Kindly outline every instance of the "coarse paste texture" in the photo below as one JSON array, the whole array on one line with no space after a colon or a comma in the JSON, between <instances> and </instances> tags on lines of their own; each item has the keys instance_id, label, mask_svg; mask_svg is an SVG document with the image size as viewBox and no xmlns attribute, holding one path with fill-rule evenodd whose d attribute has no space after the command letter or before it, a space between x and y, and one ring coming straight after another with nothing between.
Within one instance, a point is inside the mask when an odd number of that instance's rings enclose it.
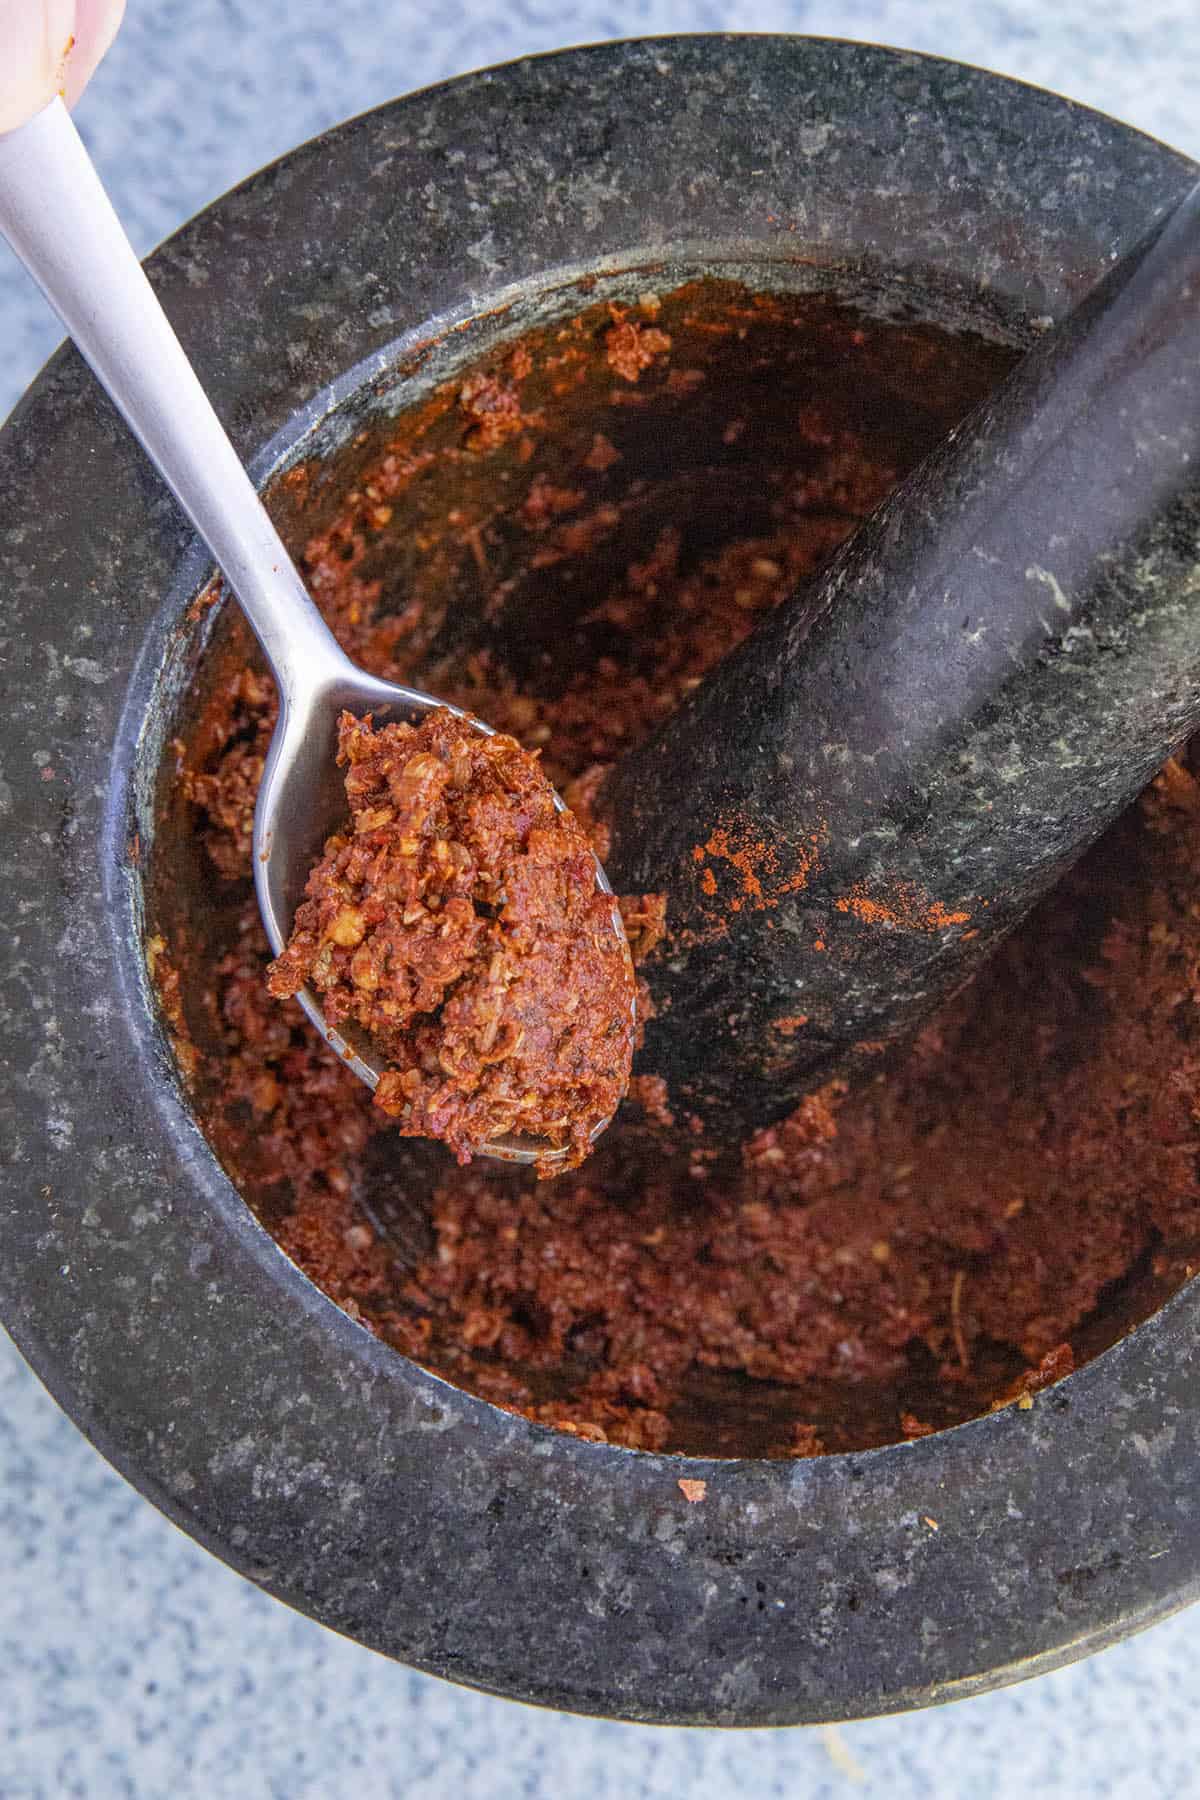
<instances>
[{"instance_id":1,"label":"coarse paste texture","mask_svg":"<svg viewBox=\"0 0 1200 1800\"><path fill-rule=\"evenodd\" d=\"M338 742L350 816L311 871L286 948L271 966L267 987L282 1000L311 984L330 1026L358 1025L388 1065L379 1078L374 1101L405 1135L441 1139L464 1164L480 1146L513 1133L568 1154L536 1165L539 1175L551 1175L584 1161L595 1129L611 1118L628 1087L635 1029L633 965L609 897L597 889L595 855L578 821L556 806L554 792L532 755L505 734L487 736L443 707L416 726L341 715Z\"/></svg>"},{"instance_id":2,"label":"coarse paste texture","mask_svg":"<svg viewBox=\"0 0 1200 1800\"><path fill-rule=\"evenodd\" d=\"M400 1143L363 1089L293 1011L267 995L267 953L248 880L253 801L274 719L274 698L236 627L180 761L211 866L226 886L219 944L200 968L162 969L200 997L189 1051L220 1155L283 1248L339 1305L390 1344L496 1403L589 1438L708 1454L800 1456L922 1435L1003 1402L1021 1403L1152 1310L1200 1262L1200 902L1200 789L1191 752L1175 762L903 1055L853 1093L833 1082L782 1124L722 1153L665 1154L645 1122L670 1119L670 1098L650 1068L636 1076L631 1100L587 1164L551 1184L483 1160L457 1169L441 1150ZM440 429L468 490L474 458L506 457L518 487L504 529L526 535L523 573L567 581L598 540L619 542L628 503L605 498L622 461L621 426L651 394L669 408L702 407L716 376L657 315L641 342L624 315L563 327L543 359L562 383L598 349L615 384L604 427L581 440L571 476L537 471L538 395L526 393L535 359L525 347L449 391L360 470L336 517L311 532L302 559L314 595L348 652L385 679L417 679L540 753L547 775L584 816L606 768L659 721L890 489L905 465L815 403L796 410L794 465L781 469L753 534L730 541L666 520L588 604L579 667L554 683L499 641L431 657L439 623L416 591L398 606L372 558L397 508L413 501ZM520 579L486 585L499 530L464 503L455 527L502 623ZM882 353L850 316L817 337L820 354L853 377L861 343L877 375ZM651 904L624 907L633 950L663 930ZM924 368L933 387L957 340L931 332ZM755 424L750 407L717 420L728 446ZM302 468L287 479L301 516L316 474ZM423 556L435 565L445 542L431 533ZM186 966L196 947L171 942L171 956Z\"/></svg>"}]
</instances>

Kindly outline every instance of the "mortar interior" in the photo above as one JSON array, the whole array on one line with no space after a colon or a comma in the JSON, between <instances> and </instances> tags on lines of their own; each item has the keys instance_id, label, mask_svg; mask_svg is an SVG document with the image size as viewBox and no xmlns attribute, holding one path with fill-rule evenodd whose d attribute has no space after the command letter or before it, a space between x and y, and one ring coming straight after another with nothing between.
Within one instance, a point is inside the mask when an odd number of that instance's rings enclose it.
<instances>
[{"instance_id":1,"label":"mortar interior","mask_svg":"<svg viewBox=\"0 0 1200 1800\"><path fill-rule=\"evenodd\" d=\"M311 580L352 580L362 605L347 646L368 665L401 647L404 677L467 705L504 728L520 724L513 698L553 703L587 669L619 683L647 673L646 643L601 605L627 589L630 567L651 571L665 533L678 533L673 572L687 579L747 541L769 562L788 536L801 566L815 566L871 503L945 434L1012 364L1023 336L1019 322L999 322L983 298L954 312L927 292L760 291L741 282L642 273L607 292L574 286L553 297L532 330L485 318L415 354L297 449L271 489L272 510ZM424 1327L379 1271L381 1246L402 1284L435 1247L426 1198L448 1165L441 1150L356 1130L316 1177L328 1187L327 1235L312 1197L298 1233L296 1189L270 1150L277 1103L263 1115L225 1087L230 1034L211 971L236 946L251 904L247 877L214 870L178 773L212 767L229 748L220 700L232 672L251 659L241 618L207 596L190 610L190 678L164 715L147 886L151 956L169 1030L198 1122L249 1205L312 1277L364 1324L450 1379L507 1405L525 1391L543 1419L580 1429L568 1399L587 1370L586 1336L554 1366L482 1340L469 1324ZM906 1415L936 1427L955 1423L1010 1390L1024 1363L1012 1346L982 1334L969 1390L946 1393L927 1345L916 1340L886 1377L856 1368L789 1383L698 1365L677 1386L665 1447L712 1455L787 1454L788 1432L802 1421L832 1450L895 1440ZM1183 1277L1179 1262L1165 1274L1148 1252L1132 1258L1070 1337L1077 1361L1087 1359L1146 1315ZM614 331L623 323L671 338L631 380L613 365ZM330 1275L348 1229L374 1238L370 1280ZM357 1118L366 1098L330 1060L329 1079ZM560 783L588 764L582 726L572 764L547 764ZM600 1153L611 1174L626 1153L618 1125ZM1083 904L1079 929L1100 935L1104 907L1088 925ZM850 465L876 472L864 484Z\"/></svg>"}]
</instances>

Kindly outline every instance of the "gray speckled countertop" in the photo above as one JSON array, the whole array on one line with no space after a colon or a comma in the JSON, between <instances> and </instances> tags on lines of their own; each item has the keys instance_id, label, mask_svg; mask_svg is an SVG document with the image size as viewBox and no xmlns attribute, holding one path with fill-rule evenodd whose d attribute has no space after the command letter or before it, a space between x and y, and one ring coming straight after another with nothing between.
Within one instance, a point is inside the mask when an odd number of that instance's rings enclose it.
<instances>
[{"instance_id":1,"label":"gray speckled countertop","mask_svg":"<svg viewBox=\"0 0 1200 1800\"><path fill-rule=\"evenodd\" d=\"M463 1691L391 1665L277 1605L184 1538L101 1462L0 1336L0 1800L66 1800L70 1796L357 1796L545 1797L768 1796L1102 1796L1199 1796L1192 1685L1200 1644L1200 1613L1187 1614L1090 1661L1018 1688L926 1714L820 1732L712 1733L606 1724L544 1713ZM1200 156L1200 13L1191 0L1116 0L1106 11L1079 0L1049 8L1032 0L847 0L843 7L778 0L641 0L628 6L531 0L503 10L452 0L430 13L406 0L296 1L280 10L243 0L130 0L130 20L80 112L80 123L139 248L144 250L243 174L340 118L463 69L569 43L676 30L798 30L863 38L944 53L1061 89ZM24 277L0 248L0 417L7 411L60 335Z\"/></svg>"}]
</instances>

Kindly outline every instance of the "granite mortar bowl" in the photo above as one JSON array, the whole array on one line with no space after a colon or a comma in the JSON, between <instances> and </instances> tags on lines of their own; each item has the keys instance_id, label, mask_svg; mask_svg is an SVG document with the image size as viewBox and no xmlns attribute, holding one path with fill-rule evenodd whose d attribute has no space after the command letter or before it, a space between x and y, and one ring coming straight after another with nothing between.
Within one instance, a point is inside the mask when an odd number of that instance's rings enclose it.
<instances>
[{"instance_id":1,"label":"granite mortar bowl","mask_svg":"<svg viewBox=\"0 0 1200 1800\"><path fill-rule=\"evenodd\" d=\"M1 800L9 949L4 982L4 1321L44 1382L105 1455L177 1523L255 1582L332 1627L410 1664L498 1693L574 1710L654 1722L766 1725L852 1718L927 1704L1037 1673L1113 1641L1194 1598L1200 1578L1196 1529L1195 1282L1027 1411L1010 1408L917 1442L797 1462L652 1454L581 1441L498 1410L397 1355L336 1308L283 1256L216 1160L154 999L145 946L170 899L180 820L162 809L162 776L200 660L228 624L223 607L200 604L211 570L75 355L61 352L30 391L0 437L0 567L8 639ZM688 38L597 47L483 73L378 110L298 150L210 208L150 260L156 286L242 451L265 486L302 465L343 491L381 424L460 371L586 307L691 291L784 295L786 305L850 304L881 329L974 330L1001 360L1072 303L1197 177L1194 164L1107 119L984 72L865 46L790 38ZM535 638L547 596L531 592L521 618ZM707 1483L692 1505L679 1480Z\"/></svg>"}]
</instances>

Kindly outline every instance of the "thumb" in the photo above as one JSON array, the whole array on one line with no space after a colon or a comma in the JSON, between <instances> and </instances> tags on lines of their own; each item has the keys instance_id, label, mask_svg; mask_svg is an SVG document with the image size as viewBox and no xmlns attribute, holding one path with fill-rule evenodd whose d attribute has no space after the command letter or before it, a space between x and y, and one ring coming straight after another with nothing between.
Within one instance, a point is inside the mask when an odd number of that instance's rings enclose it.
<instances>
[{"instance_id":1,"label":"thumb","mask_svg":"<svg viewBox=\"0 0 1200 1800\"><path fill-rule=\"evenodd\" d=\"M65 75L65 98L68 106L73 107L114 39L125 11L125 0L74 0L74 42L66 58Z\"/></svg>"},{"instance_id":2,"label":"thumb","mask_svg":"<svg viewBox=\"0 0 1200 1800\"><path fill-rule=\"evenodd\" d=\"M0 133L18 128L60 93L73 106L113 39L123 16L125 0L0 0Z\"/></svg>"}]
</instances>

